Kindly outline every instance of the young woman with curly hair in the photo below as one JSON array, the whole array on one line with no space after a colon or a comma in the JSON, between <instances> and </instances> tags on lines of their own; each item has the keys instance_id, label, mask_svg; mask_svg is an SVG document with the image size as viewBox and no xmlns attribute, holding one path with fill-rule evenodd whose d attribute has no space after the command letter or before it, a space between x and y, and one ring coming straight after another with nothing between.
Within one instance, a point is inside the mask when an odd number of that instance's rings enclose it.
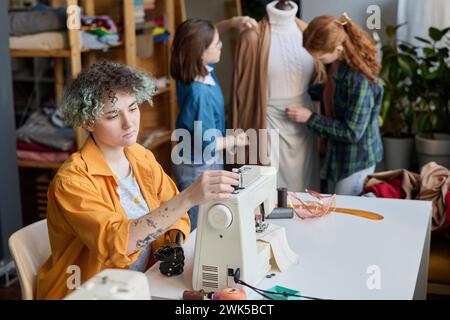
<instances>
[{"instance_id":1,"label":"young woman with curly hair","mask_svg":"<svg viewBox=\"0 0 450 320\"><path fill-rule=\"evenodd\" d=\"M376 163L382 160L382 147L378 119L383 92L382 87L378 82L377 76L380 70L380 65L376 59L376 49L373 41L370 36L352 21L345 13L340 19L332 16L321 16L314 19L310 22L304 33L304 47L309 51L311 55L325 64L337 64L337 70L334 76L335 86L332 96L332 118L327 118L300 106L291 106L287 112L289 118L300 123L306 123L308 128L321 137L327 139L327 147L324 166L321 173L322 179L329 180L329 192L347 195L357 195L361 193L365 176L374 172Z\"/></svg>"},{"instance_id":2,"label":"young woman with curly hair","mask_svg":"<svg viewBox=\"0 0 450 320\"><path fill-rule=\"evenodd\" d=\"M174 242L180 236L186 240L190 232L190 221L186 212L192 207L214 199L228 197L238 183L238 175L225 171L205 172L188 188L179 193L174 183L164 171L150 151L136 143L140 122L139 104L145 101L151 102L155 87L151 79L142 73L123 65L110 62L99 62L82 71L78 76L64 91L60 109L68 124L83 127L91 134L82 148L71 156L59 169L48 190L47 224L52 254L41 267L37 276L37 299L60 299L70 293L76 283L70 280L77 276L79 285L106 268L122 268L145 271L149 265L151 253L168 241Z\"/></svg>"}]
</instances>

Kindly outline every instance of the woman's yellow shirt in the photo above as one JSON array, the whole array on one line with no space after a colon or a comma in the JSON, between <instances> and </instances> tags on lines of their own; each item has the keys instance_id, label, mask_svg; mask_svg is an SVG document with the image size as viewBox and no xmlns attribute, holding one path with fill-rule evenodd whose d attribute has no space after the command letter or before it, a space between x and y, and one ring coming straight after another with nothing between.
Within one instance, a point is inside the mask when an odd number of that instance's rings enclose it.
<instances>
[{"instance_id":1,"label":"woman's yellow shirt","mask_svg":"<svg viewBox=\"0 0 450 320\"><path fill-rule=\"evenodd\" d=\"M117 180L92 138L88 138L81 150L75 153L61 166L49 187L48 194L47 221L52 254L38 271L36 299L61 299L73 290L78 270L81 284L105 268L127 268L137 259L140 250L128 256L127 252L130 223L134 220L129 219L121 205L117 189ZM152 211L176 195L178 191L175 184L163 170L151 152L140 145L136 144L124 149L148 207ZM190 229L190 220L186 213L168 230L180 230L187 240ZM152 243L152 252L163 244L170 232L167 233Z\"/></svg>"}]
</instances>

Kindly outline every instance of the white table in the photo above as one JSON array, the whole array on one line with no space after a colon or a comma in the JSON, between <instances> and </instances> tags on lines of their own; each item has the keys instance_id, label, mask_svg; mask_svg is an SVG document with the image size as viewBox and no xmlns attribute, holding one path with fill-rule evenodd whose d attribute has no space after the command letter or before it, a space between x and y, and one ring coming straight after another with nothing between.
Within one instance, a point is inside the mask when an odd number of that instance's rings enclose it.
<instances>
[{"instance_id":1,"label":"white table","mask_svg":"<svg viewBox=\"0 0 450 320\"><path fill-rule=\"evenodd\" d=\"M336 206L371 211L384 215L384 220L376 221L339 213L332 213L320 218L302 220L298 218L268 221L285 227L290 246L300 257L300 263L269 279L265 278L256 287L266 289L279 285L300 291L302 295L332 299L426 299L432 202L343 196L338 196ZM170 278L161 275L157 263L146 272L150 284L151 294L154 299L181 299L183 290L192 290L193 257L195 245L195 232L184 247L186 260L183 274Z\"/></svg>"}]
</instances>

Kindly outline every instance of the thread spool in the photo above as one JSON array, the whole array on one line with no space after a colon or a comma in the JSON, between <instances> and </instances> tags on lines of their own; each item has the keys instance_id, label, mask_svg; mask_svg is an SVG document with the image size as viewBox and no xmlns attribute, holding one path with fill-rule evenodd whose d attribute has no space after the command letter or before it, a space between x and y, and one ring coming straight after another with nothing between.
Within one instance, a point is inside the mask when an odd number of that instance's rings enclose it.
<instances>
[{"instance_id":1,"label":"thread spool","mask_svg":"<svg viewBox=\"0 0 450 320\"><path fill-rule=\"evenodd\" d=\"M183 300L204 300L205 294L203 291L192 291L186 290L184 291L183 292Z\"/></svg>"},{"instance_id":2,"label":"thread spool","mask_svg":"<svg viewBox=\"0 0 450 320\"><path fill-rule=\"evenodd\" d=\"M247 296L245 291L241 288L226 288L222 290L220 294L220 300L246 300Z\"/></svg>"},{"instance_id":3,"label":"thread spool","mask_svg":"<svg viewBox=\"0 0 450 320\"><path fill-rule=\"evenodd\" d=\"M210 292L206 295L208 299L213 300L220 300L220 292Z\"/></svg>"},{"instance_id":4,"label":"thread spool","mask_svg":"<svg viewBox=\"0 0 450 320\"><path fill-rule=\"evenodd\" d=\"M277 189L278 191L278 207L281 208L287 208L287 188L283 187L281 187Z\"/></svg>"}]
</instances>

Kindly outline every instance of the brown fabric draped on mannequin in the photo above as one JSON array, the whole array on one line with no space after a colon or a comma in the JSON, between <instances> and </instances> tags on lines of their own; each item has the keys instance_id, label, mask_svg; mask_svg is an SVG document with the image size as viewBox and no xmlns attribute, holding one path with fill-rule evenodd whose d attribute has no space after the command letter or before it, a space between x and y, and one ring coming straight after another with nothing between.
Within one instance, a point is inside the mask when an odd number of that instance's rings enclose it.
<instances>
[{"instance_id":1,"label":"brown fabric draped on mannequin","mask_svg":"<svg viewBox=\"0 0 450 320\"><path fill-rule=\"evenodd\" d=\"M239 42L236 49L235 63L232 89L231 108L229 118L229 123L235 129L241 129L246 130L250 128L259 129L263 129L267 128L266 119L266 113L268 94L268 83L267 79L268 69L269 50L271 43L271 32L270 25L267 15L259 23L259 27L247 30L241 34ZM323 77L324 73L323 65L316 61L316 70L314 78ZM299 28L302 32L307 28L307 24L296 17L296 22Z\"/></svg>"}]
</instances>

